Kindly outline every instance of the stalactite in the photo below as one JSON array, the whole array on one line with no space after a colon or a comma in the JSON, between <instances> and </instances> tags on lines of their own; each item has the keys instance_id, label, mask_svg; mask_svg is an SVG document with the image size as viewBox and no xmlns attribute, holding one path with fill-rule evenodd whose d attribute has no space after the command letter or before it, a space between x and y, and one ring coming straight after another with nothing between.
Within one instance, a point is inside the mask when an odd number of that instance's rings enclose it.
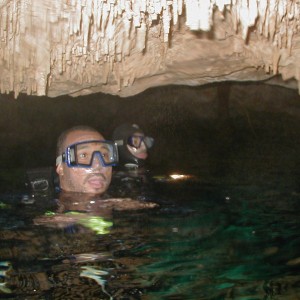
<instances>
[{"instance_id":1,"label":"stalactite","mask_svg":"<svg viewBox=\"0 0 300 300\"><path fill-rule=\"evenodd\" d=\"M273 74L278 74L278 66L281 54L280 51L280 49L276 48L273 51L272 64L273 62Z\"/></svg>"},{"instance_id":2,"label":"stalactite","mask_svg":"<svg viewBox=\"0 0 300 300\"><path fill-rule=\"evenodd\" d=\"M278 20L281 21L282 21L282 20L286 14L287 12L287 2L283 0L279 0L278 5L278 11L277 9L278 16Z\"/></svg>"},{"instance_id":3,"label":"stalactite","mask_svg":"<svg viewBox=\"0 0 300 300\"><path fill-rule=\"evenodd\" d=\"M199 13L199 4L197 0L186 0L186 22L187 26L191 28L191 30L198 30L199 28L199 21L197 17L197 16Z\"/></svg>"},{"instance_id":4,"label":"stalactite","mask_svg":"<svg viewBox=\"0 0 300 300\"><path fill-rule=\"evenodd\" d=\"M264 25L266 20L267 2L268 1L259 1L258 3L258 7L259 23L258 27L260 35L264 33Z\"/></svg>"},{"instance_id":5,"label":"stalactite","mask_svg":"<svg viewBox=\"0 0 300 300\"><path fill-rule=\"evenodd\" d=\"M88 41L89 36L90 20L89 9L86 7L84 7L82 11L82 23L83 41L83 46L85 47L89 46L88 45L89 39Z\"/></svg>"},{"instance_id":6,"label":"stalactite","mask_svg":"<svg viewBox=\"0 0 300 300\"><path fill-rule=\"evenodd\" d=\"M102 82L103 84L107 84L108 80L109 72L110 71L109 67L109 63L108 62L104 62L106 63L103 63L102 72L102 78L101 76Z\"/></svg>"},{"instance_id":7,"label":"stalactite","mask_svg":"<svg viewBox=\"0 0 300 300\"><path fill-rule=\"evenodd\" d=\"M136 38L137 42L136 43L136 49L140 52L142 52L143 51L145 47L146 31L146 26L145 24L141 24L140 28L137 28L137 33Z\"/></svg>"},{"instance_id":8,"label":"stalactite","mask_svg":"<svg viewBox=\"0 0 300 300\"><path fill-rule=\"evenodd\" d=\"M140 3L139 1L135 1L135 3L134 1L132 5L133 15L133 23L135 27L140 27L141 22L141 18L140 11L141 13Z\"/></svg>"},{"instance_id":9,"label":"stalactite","mask_svg":"<svg viewBox=\"0 0 300 300\"><path fill-rule=\"evenodd\" d=\"M238 29L239 17L238 19L237 5L234 5L231 9L232 20L233 26L234 31L237 33Z\"/></svg>"},{"instance_id":10,"label":"stalactite","mask_svg":"<svg viewBox=\"0 0 300 300\"><path fill-rule=\"evenodd\" d=\"M277 4L278 0L270 0L269 5L269 16L268 21L269 19L269 25L268 32L271 39L272 40L273 40L276 30L277 8Z\"/></svg>"},{"instance_id":11,"label":"stalactite","mask_svg":"<svg viewBox=\"0 0 300 300\"><path fill-rule=\"evenodd\" d=\"M170 21L170 14L169 7L166 7L163 11L163 17L162 15L163 22L163 26L164 34L163 38L164 42L168 42L169 38Z\"/></svg>"},{"instance_id":12,"label":"stalactite","mask_svg":"<svg viewBox=\"0 0 300 300\"><path fill-rule=\"evenodd\" d=\"M6 45L6 40L7 24L7 12L5 6L1 11L1 37L2 43L3 41Z\"/></svg>"},{"instance_id":13,"label":"stalactite","mask_svg":"<svg viewBox=\"0 0 300 300\"><path fill-rule=\"evenodd\" d=\"M268 9L266 12L266 16L264 24L263 33L264 37L268 39L269 37L269 19L270 15L269 17L270 13Z\"/></svg>"},{"instance_id":14,"label":"stalactite","mask_svg":"<svg viewBox=\"0 0 300 300\"><path fill-rule=\"evenodd\" d=\"M248 12L248 1L246 0L241 0L240 3L239 7L238 5L239 11L239 19L242 26L242 35L245 40L247 37L249 25L248 24L249 15Z\"/></svg>"},{"instance_id":15,"label":"stalactite","mask_svg":"<svg viewBox=\"0 0 300 300\"><path fill-rule=\"evenodd\" d=\"M294 34L294 30L293 26L292 26L288 28L287 33L287 46L289 53L290 54L291 54L292 44L292 39Z\"/></svg>"},{"instance_id":16,"label":"stalactite","mask_svg":"<svg viewBox=\"0 0 300 300\"><path fill-rule=\"evenodd\" d=\"M172 16L173 20L173 24L176 25L178 21L178 13L179 15L178 8L178 1L176 0L174 0L173 3Z\"/></svg>"},{"instance_id":17,"label":"stalactite","mask_svg":"<svg viewBox=\"0 0 300 300\"><path fill-rule=\"evenodd\" d=\"M200 15L198 16L199 20L199 29L204 31L208 31L211 29L212 19L212 5L210 0L202 0L200 1L199 2L199 9Z\"/></svg>"},{"instance_id":18,"label":"stalactite","mask_svg":"<svg viewBox=\"0 0 300 300\"><path fill-rule=\"evenodd\" d=\"M133 51L140 52L144 51L147 41L147 33L154 20L162 29L162 39L166 44L172 36L171 25L176 25L181 14L185 12L186 26L192 30L211 31L214 9L218 9L223 13L225 9L231 12L232 21L238 35L240 33L246 41L249 28L256 25L259 33L272 42L274 47L279 49L287 48L291 55L294 35L299 32L300 5L299 1L291 0L165 0L72 0L65 1L53 0L11 0L0 7L0 65L2 72L0 79L1 92L15 90L17 95L21 91L21 87L31 93L45 93L53 70L58 74L64 75L68 70L67 66L73 65L72 70L79 72L78 63L82 67L88 67L88 64L99 64L99 68L103 70L103 82L108 83L115 62L119 62ZM277 73L280 57L274 49L272 70ZM119 84L130 84L118 77L123 75L119 71L116 76ZM84 76L83 80L93 80L88 76ZM40 32L44 33L45 37L40 37ZM34 70L39 70L34 76ZM136 78L130 74L129 78ZM271 68L266 66L267 71Z\"/></svg>"}]
</instances>

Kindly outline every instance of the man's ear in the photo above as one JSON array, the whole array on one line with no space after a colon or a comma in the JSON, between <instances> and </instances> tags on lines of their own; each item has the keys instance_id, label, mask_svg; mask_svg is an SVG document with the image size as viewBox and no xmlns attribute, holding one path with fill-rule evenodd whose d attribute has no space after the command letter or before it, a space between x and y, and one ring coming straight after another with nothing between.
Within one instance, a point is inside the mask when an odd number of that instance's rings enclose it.
<instances>
[{"instance_id":1,"label":"man's ear","mask_svg":"<svg viewBox=\"0 0 300 300\"><path fill-rule=\"evenodd\" d=\"M64 174L63 169L62 163L59 163L56 168L56 172L59 176L63 176L63 172Z\"/></svg>"}]
</instances>

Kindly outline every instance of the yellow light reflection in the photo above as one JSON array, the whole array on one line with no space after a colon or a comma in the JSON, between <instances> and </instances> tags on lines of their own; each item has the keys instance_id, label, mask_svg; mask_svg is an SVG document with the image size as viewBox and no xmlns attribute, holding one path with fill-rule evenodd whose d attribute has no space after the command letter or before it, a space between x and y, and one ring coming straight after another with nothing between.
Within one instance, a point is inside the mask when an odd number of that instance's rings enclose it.
<instances>
[{"instance_id":1,"label":"yellow light reflection","mask_svg":"<svg viewBox=\"0 0 300 300\"><path fill-rule=\"evenodd\" d=\"M181 180L190 178L190 177L189 175L177 174L170 174L172 175L168 175L174 180Z\"/></svg>"}]
</instances>

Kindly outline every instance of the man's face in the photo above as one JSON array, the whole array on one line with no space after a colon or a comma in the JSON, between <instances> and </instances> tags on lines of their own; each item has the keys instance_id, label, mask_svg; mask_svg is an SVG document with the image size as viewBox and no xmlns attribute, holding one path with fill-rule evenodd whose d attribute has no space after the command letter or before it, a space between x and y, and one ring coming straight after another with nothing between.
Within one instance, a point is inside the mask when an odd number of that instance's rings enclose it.
<instances>
[{"instance_id":1,"label":"man's face","mask_svg":"<svg viewBox=\"0 0 300 300\"><path fill-rule=\"evenodd\" d=\"M142 140L144 137L144 135L140 133L136 133L130 137L130 144L126 144L128 149L131 153L133 155L137 158L140 159L145 159L148 157L147 148L145 144Z\"/></svg>"},{"instance_id":2,"label":"man's face","mask_svg":"<svg viewBox=\"0 0 300 300\"><path fill-rule=\"evenodd\" d=\"M111 181L112 167L103 167L97 155L95 155L91 167L86 168L76 167L68 167L67 164L63 162L58 165L56 170L59 175L61 189L65 191L86 193L97 194L101 194L105 192L108 188ZM82 131L78 130L70 133L67 137L64 146L64 150L70 145L76 143L91 140L104 140L103 136L99 133L86 131Z\"/></svg>"}]
</instances>

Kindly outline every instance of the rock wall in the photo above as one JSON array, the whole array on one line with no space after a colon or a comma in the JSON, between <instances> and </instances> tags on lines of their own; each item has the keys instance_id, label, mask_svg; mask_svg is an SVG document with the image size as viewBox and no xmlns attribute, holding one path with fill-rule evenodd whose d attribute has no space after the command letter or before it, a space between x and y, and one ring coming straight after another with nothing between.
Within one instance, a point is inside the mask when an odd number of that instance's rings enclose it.
<instances>
[{"instance_id":1,"label":"rock wall","mask_svg":"<svg viewBox=\"0 0 300 300\"><path fill-rule=\"evenodd\" d=\"M181 84L194 86L227 80L243 81L250 80L263 80L277 74L281 74L284 80L295 79L298 90L300 78L299 68L300 20L300 5L298 1L282 0L195 0L191 1L173 0L133 0L113 1L91 0L87 1L79 0L66 1L58 0L0 0L0 93L9 93L13 91L16 99L20 93L53 97L64 95L78 96L101 92L127 97L138 94L148 88L172 84Z\"/></svg>"}]
</instances>

